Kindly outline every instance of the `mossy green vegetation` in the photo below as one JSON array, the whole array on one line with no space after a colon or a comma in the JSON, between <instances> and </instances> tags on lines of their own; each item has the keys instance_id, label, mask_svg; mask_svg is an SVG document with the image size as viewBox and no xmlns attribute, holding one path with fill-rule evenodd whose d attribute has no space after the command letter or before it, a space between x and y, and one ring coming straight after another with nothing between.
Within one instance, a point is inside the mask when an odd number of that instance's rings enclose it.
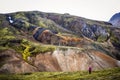
<instances>
[{"instance_id":1,"label":"mossy green vegetation","mask_svg":"<svg viewBox=\"0 0 120 80\"><path fill-rule=\"evenodd\" d=\"M21 54L22 54L24 60L27 61L27 58L30 56L41 53L50 52L54 51L55 49L55 47L53 46L48 45L50 46L45 45L47 46L45 46L40 44L39 45L35 45L35 43L30 41L26 39L22 39L17 37L16 34L17 34L14 29L13 30L11 26L11 30L9 27L4 27L2 28L1 26L0 31L0 52L4 51L8 49L13 49L17 52ZM20 36L22 36L21 34Z\"/></svg>"},{"instance_id":2,"label":"mossy green vegetation","mask_svg":"<svg viewBox=\"0 0 120 80\"><path fill-rule=\"evenodd\" d=\"M13 36L14 32L13 34L14 30L13 32L9 29L11 28L6 27L2 27L4 28L0 27L0 52L4 51L10 48L9 47L8 45L11 44L9 42L10 40L14 40L15 38L14 34Z\"/></svg>"},{"instance_id":3,"label":"mossy green vegetation","mask_svg":"<svg viewBox=\"0 0 120 80\"><path fill-rule=\"evenodd\" d=\"M17 52L22 54L24 60L27 61L27 59L29 56L33 56L37 54L48 52L53 52L55 50L55 46L49 45L45 45L37 44L36 46L36 43L28 41L29 40L23 39L22 39L21 43L18 45L13 47L11 47L17 51Z\"/></svg>"},{"instance_id":4,"label":"mossy green vegetation","mask_svg":"<svg viewBox=\"0 0 120 80\"><path fill-rule=\"evenodd\" d=\"M9 49L9 48L1 46L0 47L0 52L2 52L8 49Z\"/></svg>"},{"instance_id":5,"label":"mossy green vegetation","mask_svg":"<svg viewBox=\"0 0 120 80\"><path fill-rule=\"evenodd\" d=\"M14 19L15 18L21 19L27 21L29 20L27 19L25 14L23 13L25 12L18 12L14 14L11 15L14 15Z\"/></svg>"},{"instance_id":6,"label":"mossy green vegetation","mask_svg":"<svg viewBox=\"0 0 120 80\"><path fill-rule=\"evenodd\" d=\"M5 27L6 28L0 28L0 40L8 40L16 38L14 37L12 32L11 32L9 28Z\"/></svg>"},{"instance_id":7,"label":"mossy green vegetation","mask_svg":"<svg viewBox=\"0 0 120 80\"><path fill-rule=\"evenodd\" d=\"M97 41L99 42L103 42L107 40L107 36L104 36L102 35L98 37Z\"/></svg>"},{"instance_id":8,"label":"mossy green vegetation","mask_svg":"<svg viewBox=\"0 0 120 80\"><path fill-rule=\"evenodd\" d=\"M119 39L118 37L113 34L112 34L110 38L111 42L118 44L120 44Z\"/></svg>"},{"instance_id":9,"label":"mossy green vegetation","mask_svg":"<svg viewBox=\"0 0 120 80\"><path fill-rule=\"evenodd\" d=\"M23 45L25 48L22 54L24 60L28 60L27 59L30 55L30 51L29 53L30 46L28 45Z\"/></svg>"},{"instance_id":10,"label":"mossy green vegetation","mask_svg":"<svg viewBox=\"0 0 120 80\"><path fill-rule=\"evenodd\" d=\"M0 77L1 80L119 80L120 78L120 68L112 68L114 69L109 69L98 71L93 71L92 74L90 74L86 71L69 72L38 72L34 73L18 74L1 74Z\"/></svg>"},{"instance_id":11,"label":"mossy green vegetation","mask_svg":"<svg viewBox=\"0 0 120 80\"><path fill-rule=\"evenodd\" d=\"M51 45L47 45L39 44L32 42L26 39L22 39L12 38L6 39L5 37L4 40L1 40L4 38L2 36L2 39L1 39L0 40L0 52L4 51L8 49L13 49L18 53L22 54L23 59L24 59L26 62L29 56L34 56L34 55L43 53L48 52L53 52L55 50L55 46Z\"/></svg>"},{"instance_id":12,"label":"mossy green vegetation","mask_svg":"<svg viewBox=\"0 0 120 80\"><path fill-rule=\"evenodd\" d=\"M53 45L49 46L33 46L35 47L33 51L31 51L31 54L43 53L48 52L53 52L55 50L55 46L51 46Z\"/></svg>"}]
</instances>

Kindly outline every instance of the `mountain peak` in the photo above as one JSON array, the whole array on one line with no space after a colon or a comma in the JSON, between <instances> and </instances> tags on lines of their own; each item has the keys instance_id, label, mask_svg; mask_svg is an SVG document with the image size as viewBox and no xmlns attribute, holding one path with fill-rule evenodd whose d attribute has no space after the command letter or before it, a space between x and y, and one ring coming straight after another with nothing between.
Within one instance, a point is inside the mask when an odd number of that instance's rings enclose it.
<instances>
[{"instance_id":1,"label":"mountain peak","mask_svg":"<svg viewBox=\"0 0 120 80\"><path fill-rule=\"evenodd\" d=\"M120 12L115 14L110 18L109 22L112 23L113 26L120 26Z\"/></svg>"}]
</instances>

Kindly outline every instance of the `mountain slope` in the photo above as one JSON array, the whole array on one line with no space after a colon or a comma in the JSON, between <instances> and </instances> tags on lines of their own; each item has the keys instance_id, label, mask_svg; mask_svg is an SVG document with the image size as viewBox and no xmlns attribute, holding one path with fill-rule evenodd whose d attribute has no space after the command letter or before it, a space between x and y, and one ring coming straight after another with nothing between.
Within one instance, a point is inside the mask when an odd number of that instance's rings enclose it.
<instances>
[{"instance_id":1,"label":"mountain slope","mask_svg":"<svg viewBox=\"0 0 120 80\"><path fill-rule=\"evenodd\" d=\"M36 11L31 11L27 12L20 12L5 14L0 14L0 56L2 60L1 62L0 60L0 73L24 73L40 71L74 71L87 70L88 67L91 66L95 69L93 70L99 70L107 68L119 67L120 66L119 62L120 58L120 28L115 27L109 23L108 22L98 21L91 20L80 17L67 14L49 13L42 12ZM17 64L20 63L19 65Z\"/></svg>"},{"instance_id":2,"label":"mountain slope","mask_svg":"<svg viewBox=\"0 0 120 80\"><path fill-rule=\"evenodd\" d=\"M109 21L111 24L112 22L112 25L116 26L114 27L119 27L120 25L120 13L117 13L113 15Z\"/></svg>"}]
</instances>

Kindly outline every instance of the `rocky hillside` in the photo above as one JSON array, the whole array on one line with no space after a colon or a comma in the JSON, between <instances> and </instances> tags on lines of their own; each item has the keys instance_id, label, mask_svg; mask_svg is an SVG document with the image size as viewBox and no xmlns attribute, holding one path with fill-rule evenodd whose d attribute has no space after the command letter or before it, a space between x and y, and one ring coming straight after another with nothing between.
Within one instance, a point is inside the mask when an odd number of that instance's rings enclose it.
<instances>
[{"instance_id":1,"label":"rocky hillside","mask_svg":"<svg viewBox=\"0 0 120 80\"><path fill-rule=\"evenodd\" d=\"M93 70L99 70L107 68L120 67L120 61L119 63L120 57L120 28L114 27L111 23L100 21L96 21L68 14L48 13L36 11L31 11L27 12L20 12L5 14L0 14L0 73L26 73L30 72L47 71L76 71L87 70L88 67L91 66L93 67Z\"/></svg>"}]
</instances>

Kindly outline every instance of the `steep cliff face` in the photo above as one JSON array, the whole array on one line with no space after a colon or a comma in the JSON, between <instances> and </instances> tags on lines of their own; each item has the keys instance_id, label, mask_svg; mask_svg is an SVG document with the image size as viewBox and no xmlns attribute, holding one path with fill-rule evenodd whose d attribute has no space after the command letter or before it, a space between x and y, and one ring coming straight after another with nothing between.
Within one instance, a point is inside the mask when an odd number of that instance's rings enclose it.
<instances>
[{"instance_id":1,"label":"steep cliff face","mask_svg":"<svg viewBox=\"0 0 120 80\"><path fill-rule=\"evenodd\" d=\"M26 73L40 71L74 71L87 70L88 66L92 66L94 70L98 70L102 69L115 67L119 67L120 65L118 60L120 60L120 29L117 27L113 27L113 25L107 22L90 20L80 17L67 14L47 13L36 11L32 11L28 12L19 12L7 14L0 14L0 59L3 61L0 61L0 73Z\"/></svg>"}]
</instances>

